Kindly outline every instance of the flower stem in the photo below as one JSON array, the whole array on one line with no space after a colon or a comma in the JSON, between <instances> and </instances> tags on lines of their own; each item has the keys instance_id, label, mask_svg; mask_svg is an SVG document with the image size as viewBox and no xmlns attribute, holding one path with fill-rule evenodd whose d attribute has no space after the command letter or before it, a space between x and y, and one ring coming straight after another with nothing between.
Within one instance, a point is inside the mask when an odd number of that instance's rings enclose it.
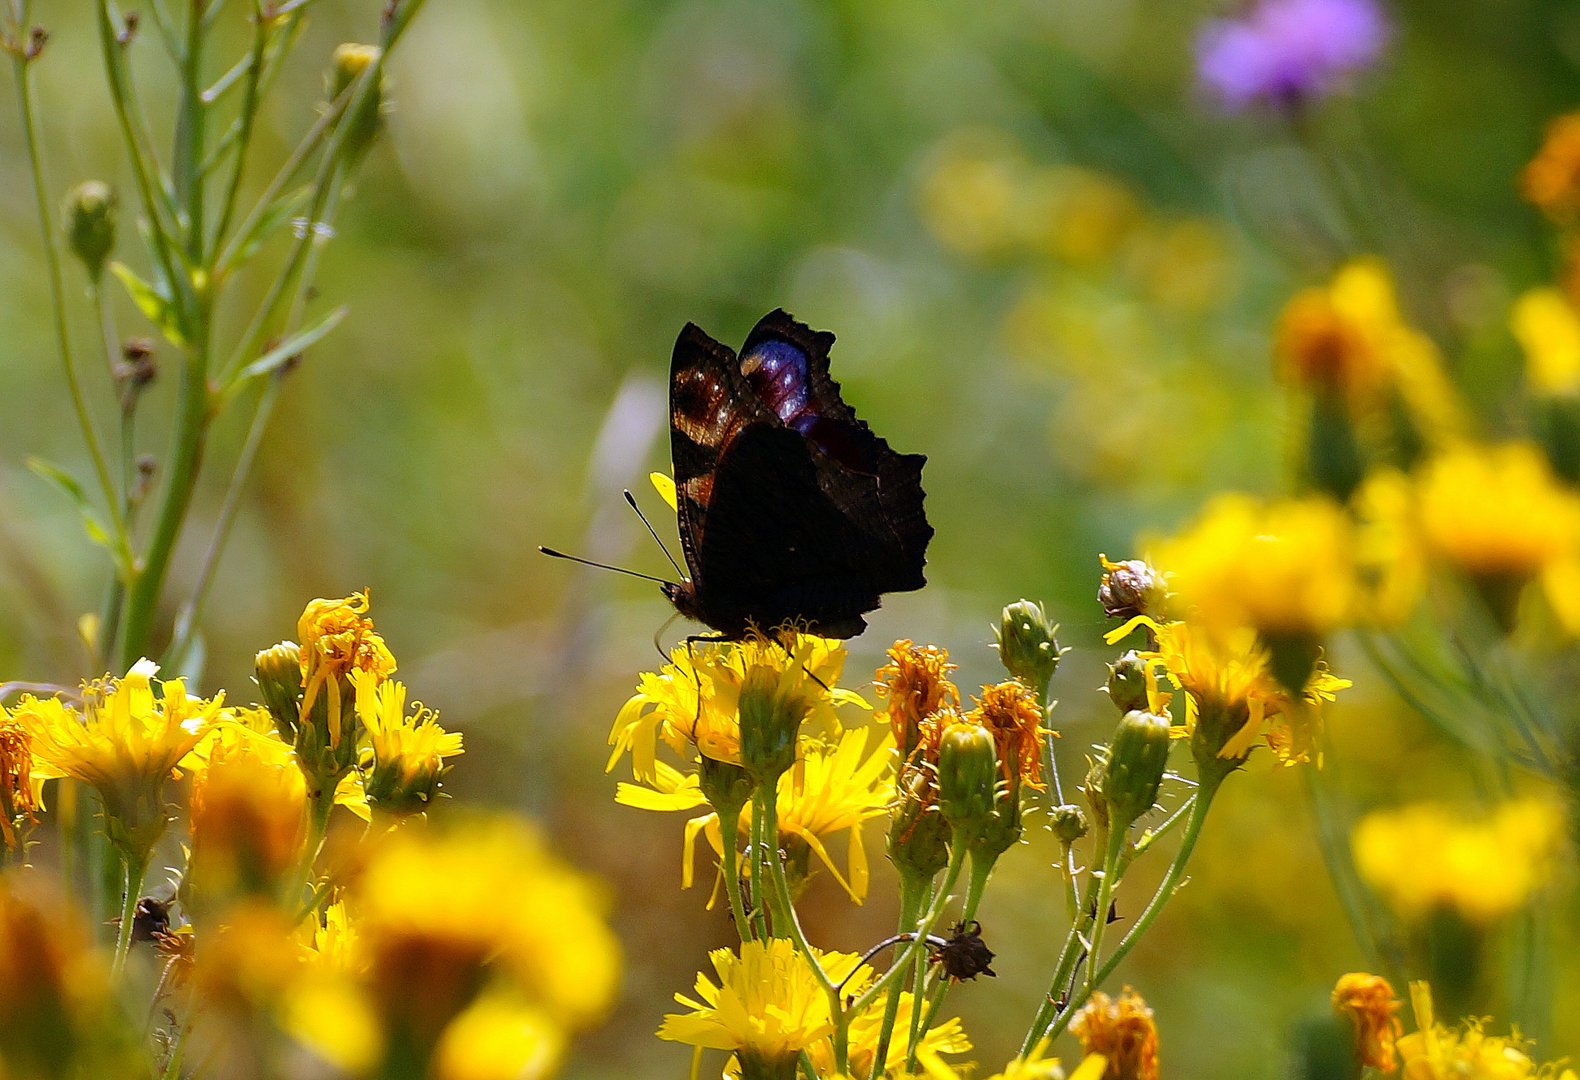
<instances>
[{"instance_id":1,"label":"flower stem","mask_svg":"<svg viewBox=\"0 0 1580 1080\"><path fill-rule=\"evenodd\" d=\"M124 885L121 910L111 975L118 977L123 970L129 953L141 887L148 860L147 853L138 854L124 849L120 852L124 870Z\"/></svg>"},{"instance_id":2,"label":"flower stem","mask_svg":"<svg viewBox=\"0 0 1580 1080\"><path fill-rule=\"evenodd\" d=\"M745 910L740 887L738 829L723 836L722 872L732 917L738 934L743 941L757 939ZM721 814L721 834L723 832Z\"/></svg>"},{"instance_id":3,"label":"flower stem","mask_svg":"<svg viewBox=\"0 0 1580 1080\"><path fill-rule=\"evenodd\" d=\"M899 934L907 934L915 932L927 898L928 881L915 874L901 872L900 910L897 928ZM891 984L874 1057L873 1078L881 1078L898 1012L902 987L897 979Z\"/></svg>"},{"instance_id":4,"label":"flower stem","mask_svg":"<svg viewBox=\"0 0 1580 1080\"><path fill-rule=\"evenodd\" d=\"M1111 828L1107 842L1101 879L1096 900L1087 965L1086 995L1096 989L1096 965L1101 955L1101 946L1117 881L1120 857L1124 849L1127 832L1127 828Z\"/></svg>"}]
</instances>

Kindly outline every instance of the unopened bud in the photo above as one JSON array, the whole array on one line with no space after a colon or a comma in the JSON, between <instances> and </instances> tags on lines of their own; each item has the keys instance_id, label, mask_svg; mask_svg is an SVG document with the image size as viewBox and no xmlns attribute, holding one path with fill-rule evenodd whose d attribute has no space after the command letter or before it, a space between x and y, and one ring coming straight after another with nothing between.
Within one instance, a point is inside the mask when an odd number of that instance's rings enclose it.
<instances>
[{"instance_id":1,"label":"unopened bud","mask_svg":"<svg viewBox=\"0 0 1580 1080\"><path fill-rule=\"evenodd\" d=\"M969 836L977 835L993 816L999 769L993 736L985 726L969 722L959 722L950 726L941 737L938 769L939 809L945 819L959 832Z\"/></svg>"},{"instance_id":2,"label":"unopened bud","mask_svg":"<svg viewBox=\"0 0 1580 1080\"><path fill-rule=\"evenodd\" d=\"M1056 640L1057 625L1049 620L1042 605L1023 599L1004 608L997 632L997 645L1001 661L1012 676L1041 695L1045 693L1059 662L1062 651Z\"/></svg>"},{"instance_id":3,"label":"unopened bud","mask_svg":"<svg viewBox=\"0 0 1580 1080\"><path fill-rule=\"evenodd\" d=\"M287 743L294 744L300 717L300 706L303 689L299 647L293 642L286 641L258 653L255 659L255 677L265 706L273 718L281 738Z\"/></svg>"},{"instance_id":4,"label":"unopened bud","mask_svg":"<svg viewBox=\"0 0 1580 1080\"><path fill-rule=\"evenodd\" d=\"M1061 845L1068 847L1086 835L1091 828L1084 810L1078 804L1063 804L1050 809L1050 829Z\"/></svg>"},{"instance_id":5,"label":"unopened bud","mask_svg":"<svg viewBox=\"0 0 1580 1080\"><path fill-rule=\"evenodd\" d=\"M1166 769L1171 740L1169 720L1165 717L1134 709L1122 718L1110 744L1103 789L1113 825L1127 827L1155 804L1162 778Z\"/></svg>"},{"instance_id":6,"label":"unopened bud","mask_svg":"<svg viewBox=\"0 0 1580 1080\"><path fill-rule=\"evenodd\" d=\"M1134 650L1130 650L1109 666L1109 675L1104 688L1114 705L1123 713L1138 709L1145 709L1148 705L1148 693L1146 664Z\"/></svg>"},{"instance_id":7,"label":"unopened bud","mask_svg":"<svg viewBox=\"0 0 1580 1080\"><path fill-rule=\"evenodd\" d=\"M746 671L739 695L740 754L743 767L760 783L772 783L795 763L797 740L800 727L810 707L810 702L794 689L793 681L782 678L781 673L766 665L756 665Z\"/></svg>"},{"instance_id":8,"label":"unopened bud","mask_svg":"<svg viewBox=\"0 0 1580 1080\"><path fill-rule=\"evenodd\" d=\"M345 106L356 110L345 115L341 122L345 127L345 148L351 162L359 159L378 135L382 127L383 91L383 70L375 76L379 82L363 96L359 107L352 101ZM363 74L379 60L380 50L377 46L345 42L335 49L331 68L325 80L331 104L337 102Z\"/></svg>"},{"instance_id":9,"label":"unopened bud","mask_svg":"<svg viewBox=\"0 0 1580 1080\"><path fill-rule=\"evenodd\" d=\"M1136 559L1113 563L1099 556L1104 570L1097 596L1109 618L1128 620L1140 614L1157 618L1163 614L1167 593L1166 584L1161 574L1143 560Z\"/></svg>"},{"instance_id":10,"label":"unopened bud","mask_svg":"<svg viewBox=\"0 0 1580 1080\"><path fill-rule=\"evenodd\" d=\"M947 865L953 828L938 809L930 766L910 765L903 768L899 782L900 798L893 812L887 840L888 855L904 879L915 882L928 883Z\"/></svg>"},{"instance_id":11,"label":"unopened bud","mask_svg":"<svg viewBox=\"0 0 1580 1080\"><path fill-rule=\"evenodd\" d=\"M721 822L734 821L755 790L757 785L748 772L740 766L701 755L699 759L699 785L704 796L717 813Z\"/></svg>"},{"instance_id":12,"label":"unopened bud","mask_svg":"<svg viewBox=\"0 0 1580 1080\"><path fill-rule=\"evenodd\" d=\"M85 181L74 188L67 197L64 214L70 249L82 262L92 280L97 282L102 275L104 265L114 246L116 233L117 199L112 188L101 181Z\"/></svg>"}]
</instances>

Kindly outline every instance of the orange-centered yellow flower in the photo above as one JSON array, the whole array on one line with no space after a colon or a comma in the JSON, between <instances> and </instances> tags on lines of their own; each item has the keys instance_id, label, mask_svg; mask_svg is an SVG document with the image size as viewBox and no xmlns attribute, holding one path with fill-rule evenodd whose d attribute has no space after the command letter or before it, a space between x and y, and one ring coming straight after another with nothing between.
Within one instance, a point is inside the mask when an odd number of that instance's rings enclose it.
<instances>
[{"instance_id":1,"label":"orange-centered yellow flower","mask_svg":"<svg viewBox=\"0 0 1580 1080\"><path fill-rule=\"evenodd\" d=\"M1402 1025L1397 1015L1401 1007L1387 979L1367 973L1347 973L1339 979L1331 995L1332 1004L1336 1013L1349 1019L1353 1025L1355 1057L1357 1064L1390 1073L1396 1068L1394 1042L1402 1033Z\"/></svg>"}]
</instances>

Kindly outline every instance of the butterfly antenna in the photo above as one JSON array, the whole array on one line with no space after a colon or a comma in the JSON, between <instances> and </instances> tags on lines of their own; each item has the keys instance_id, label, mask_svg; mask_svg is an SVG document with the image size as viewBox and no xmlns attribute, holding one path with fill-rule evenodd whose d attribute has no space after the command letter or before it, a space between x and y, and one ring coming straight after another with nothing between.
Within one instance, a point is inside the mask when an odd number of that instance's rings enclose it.
<instances>
[{"instance_id":1,"label":"butterfly antenna","mask_svg":"<svg viewBox=\"0 0 1580 1080\"><path fill-rule=\"evenodd\" d=\"M686 579L687 575L640 508L631 491L627 488L622 492L626 501L649 531L653 538L682 579Z\"/></svg>"},{"instance_id":2,"label":"butterfly antenna","mask_svg":"<svg viewBox=\"0 0 1580 1080\"><path fill-rule=\"evenodd\" d=\"M606 570L666 585L674 585L675 583L662 578L619 567L590 560L571 555L540 545L538 550L545 555L574 562L592 567Z\"/></svg>"}]
</instances>

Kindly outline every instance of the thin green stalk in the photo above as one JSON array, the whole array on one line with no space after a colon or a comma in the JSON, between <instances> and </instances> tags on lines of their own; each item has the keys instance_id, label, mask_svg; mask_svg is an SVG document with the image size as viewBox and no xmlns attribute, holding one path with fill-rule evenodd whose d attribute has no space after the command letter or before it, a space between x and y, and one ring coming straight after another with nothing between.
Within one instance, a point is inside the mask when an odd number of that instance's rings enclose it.
<instances>
[{"instance_id":1,"label":"thin green stalk","mask_svg":"<svg viewBox=\"0 0 1580 1080\"><path fill-rule=\"evenodd\" d=\"M917 923L927 899L927 882L920 880L914 875L901 873L900 909L897 926L899 934L916 933ZM900 982L895 981L890 987L875 1053L872 1080L880 1080L883 1074L894 1025L897 1019L902 990Z\"/></svg>"},{"instance_id":2,"label":"thin green stalk","mask_svg":"<svg viewBox=\"0 0 1580 1080\"><path fill-rule=\"evenodd\" d=\"M848 1073L848 1030L849 1018L842 1006L839 990L823 969L799 923L782 861L778 856L776 846L767 859L773 886L772 895L776 902L774 917L776 931L787 931L822 987L828 1000L830 1015L834 1022L833 1046L836 1070L841 1073ZM753 798L762 804L765 828L777 834L777 785L773 777L761 783Z\"/></svg>"},{"instance_id":3,"label":"thin green stalk","mask_svg":"<svg viewBox=\"0 0 1580 1080\"><path fill-rule=\"evenodd\" d=\"M727 896L736 931L743 941L757 939L746 913L740 886L738 832L732 834L726 833L724 839L721 872L724 877ZM725 830L721 820L721 832Z\"/></svg>"},{"instance_id":4,"label":"thin green stalk","mask_svg":"<svg viewBox=\"0 0 1580 1080\"><path fill-rule=\"evenodd\" d=\"M259 102L265 52L269 38L269 25L264 16L261 0L253 0L252 6L254 29L253 42L245 78L243 99L237 118L238 128L236 141L234 167L231 172L214 232L216 244L223 242L234 215L241 185L245 172L248 152Z\"/></svg>"},{"instance_id":5,"label":"thin green stalk","mask_svg":"<svg viewBox=\"0 0 1580 1080\"><path fill-rule=\"evenodd\" d=\"M1346 832L1339 827L1331 798L1316 770L1308 767L1305 771L1305 785L1314 820L1316 838L1330 879L1359 946L1376 962L1382 965L1388 977L1398 985L1401 981L1393 956L1385 954L1367 892L1360 881L1350 854Z\"/></svg>"},{"instance_id":6,"label":"thin green stalk","mask_svg":"<svg viewBox=\"0 0 1580 1080\"><path fill-rule=\"evenodd\" d=\"M950 856L943 882L936 893L933 902L917 927L916 936L901 955L897 956L890 968L867 988L847 1010L850 1016L861 1015L876 997L886 989L905 971L909 969L919 951L925 949L927 937L943 914L951 893L957 883L965 861L965 843L951 843Z\"/></svg>"},{"instance_id":7,"label":"thin green stalk","mask_svg":"<svg viewBox=\"0 0 1580 1080\"><path fill-rule=\"evenodd\" d=\"M1031 1033L1030 1044L1034 1045L1043 1038L1055 1038L1065 1030L1076 1012L1090 996L1092 989L1102 984L1156 920L1161 911L1179 886L1221 781L1221 777L1214 779L1204 778L1198 791L1198 798L1175 857L1158 888L1142 913L1095 975L1087 980L1086 988L1075 994L1045 1031Z\"/></svg>"},{"instance_id":8,"label":"thin green stalk","mask_svg":"<svg viewBox=\"0 0 1580 1080\"><path fill-rule=\"evenodd\" d=\"M177 105L172 163L174 193L178 204L185 209L187 227L186 254L193 266L203 265L205 228L204 211L205 188L202 172L207 109L202 94L203 21L202 16L205 0L189 0L186 41L180 57L180 86Z\"/></svg>"},{"instance_id":9,"label":"thin green stalk","mask_svg":"<svg viewBox=\"0 0 1580 1080\"><path fill-rule=\"evenodd\" d=\"M118 977L123 970L129 953L134 927L137 905L148 860L147 853L135 854L124 850L120 853L124 869L124 888L112 969L112 974Z\"/></svg>"},{"instance_id":10,"label":"thin green stalk","mask_svg":"<svg viewBox=\"0 0 1580 1080\"><path fill-rule=\"evenodd\" d=\"M178 613L172 642L166 654L168 664L177 671L185 660L221 555L240 507L241 494L249 477L285 376L284 369L278 369L270 377L258 399L245 441L237 460L219 511L212 535L190 595Z\"/></svg>"},{"instance_id":11,"label":"thin green stalk","mask_svg":"<svg viewBox=\"0 0 1580 1080\"><path fill-rule=\"evenodd\" d=\"M1086 994L1090 994L1096 987L1096 964L1101 955L1101 946L1116 885L1120 859L1126 840L1127 828L1111 828L1108 835L1101 878L1095 904L1087 966Z\"/></svg>"},{"instance_id":12,"label":"thin green stalk","mask_svg":"<svg viewBox=\"0 0 1580 1080\"><path fill-rule=\"evenodd\" d=\"M769 889L764 854L768 845L765 835L764 823L765 819L760 801L753 795L750 831L750 876L753 906L749 916L749 925L753 939L766 942L770 936L768 921L768 906L764 898Z\"/></svg>"},{"instance_id":13,"label":"thin green stalk","mask_svg":"<svg viewBox=\"0 0 1580 1080\"><path fill-rule=\"evenodd\" d=\"M29 69L31 61L18 52L13 59L18 91L18 101L42 236L50 290L52 314L58 351L76 417L104 498L114 541L123 558L129 551L127 532L109 469L89 413L75 364L67 320L64 280L59 249L58 232L44 174L34 115Z\"/></svg>"}]
</instances>

